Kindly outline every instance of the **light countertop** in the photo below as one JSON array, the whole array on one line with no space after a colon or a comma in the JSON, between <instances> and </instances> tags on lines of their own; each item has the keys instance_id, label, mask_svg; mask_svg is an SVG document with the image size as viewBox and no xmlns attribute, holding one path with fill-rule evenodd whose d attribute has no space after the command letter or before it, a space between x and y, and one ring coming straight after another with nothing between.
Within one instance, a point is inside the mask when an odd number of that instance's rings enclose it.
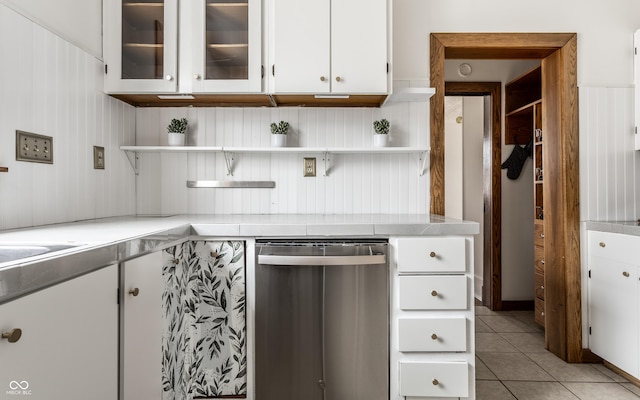
<instances>
[{"instance_id":1,"label":"light countertop","mask_svg":"<svg viewBox=\"0 0 640 400\"><path fill-rule=\"evenodd\" d=\"M591 230L614 233L618 233L631 235L640 236L640 223L637 221L586 221L586 229Z\"/></svg>"},{"instance_id":2,"label":"light countertop","mask_svg":"<svg viewBox=\"0 0 640 400\"><path fill-rule=\"evenodd\" d=\"M238 214L234 215L193 215L117 217L4 231L0 232L0 245L13 244L41 244L72 245L67 249L0 264L0 303L103 267L181 242L188 238L206 237L229 238L313 238L323 237L346 238L364 238L409 235L474 235L479 233L479 224L429 214L374 214L336 215L267 214L261 215Z\"/></svg>"}]
</instances>

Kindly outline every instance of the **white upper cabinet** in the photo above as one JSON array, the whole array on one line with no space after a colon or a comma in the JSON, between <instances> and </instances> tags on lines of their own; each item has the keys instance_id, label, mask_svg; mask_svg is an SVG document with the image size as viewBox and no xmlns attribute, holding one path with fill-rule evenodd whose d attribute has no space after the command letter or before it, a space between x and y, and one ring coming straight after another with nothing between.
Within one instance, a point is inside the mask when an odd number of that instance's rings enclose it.
<instances>
[{"instance_id":1,"label":"white upper cabinet","mask_svg":"<svg viewBox=\"0 0 640 400\"><path fill-rule=\"evenodd\" d=\"M187 42L181 41L181 47L191 47L193 62L190 68L183 68L188 75L181 78L181 91L199 93L244 92L251 93L260 92L262 88L262 57L261 2L250 0L198 0L185 2L191 6L191 16L187 10L181 14L181 25L191 29L191 39ZM188 82L192 82L192 88L188 87Z\"/></svg>"},{"instance_id":2,"label":"white upper cabinet","mask_svg":"<svg viewBox=\"0 0 640 400\"><path fill-rule=\"evenodd\" d=\"M104 0L104 55L106 67L105 92L110 93L257 93L262 91L262 9L260 0L192 0L188 1L168 0Z\"/></svg>"},{"instance_id":3,"label":"white upper cabinet","mask_svg":"<svg viewBox=\"0 0 640 400\"><path fill-rule=\"evenodd\" d=\"M161 92L172 93L177 91L177 75L178 35L177 30L178 0L105 0L104 5L104 30L105 92L112 93L146 93Z\"/></svg>"},{"instance_id":4,"label":"white upper cabinet","mask_svg":"<svg viewBox=\"0 0 640 400\"><path fill-rule=\"evenodd\" d=\"M272 93L343 94L384 94L388 92L388 35L387 0L274 0L270 21L272 37L270 44L271 70L271 89Z\"/></svg>"}]
</instances>

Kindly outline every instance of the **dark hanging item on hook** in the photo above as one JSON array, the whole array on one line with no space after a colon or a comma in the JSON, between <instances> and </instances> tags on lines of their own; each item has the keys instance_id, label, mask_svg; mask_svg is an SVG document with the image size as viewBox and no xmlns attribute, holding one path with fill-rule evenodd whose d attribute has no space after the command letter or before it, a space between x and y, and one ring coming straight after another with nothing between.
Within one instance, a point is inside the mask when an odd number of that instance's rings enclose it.
<instances>
[{"instance_id":1,"label":"dark hanging item on hook","mask_svg":"<svg viewBox=\"0 0 640 400\"><path fill-rule=\"evenodd\" d=\"M526 146L520 146L517 142L514 146L513 150L509 157L502 163L501 168L503 169L507 169L507 177L512 180L514 180L518 178L521 172L527 158L532 157L533 151L533 140L532 138Z\"/></svg>"}]
</instances>

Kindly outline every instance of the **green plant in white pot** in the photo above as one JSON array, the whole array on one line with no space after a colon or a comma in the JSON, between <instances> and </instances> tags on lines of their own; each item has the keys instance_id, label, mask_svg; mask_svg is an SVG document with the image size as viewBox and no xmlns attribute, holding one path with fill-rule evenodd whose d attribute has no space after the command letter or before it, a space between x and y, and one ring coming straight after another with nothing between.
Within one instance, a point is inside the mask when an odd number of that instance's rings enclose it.
<instances>
[{"instance_id":1,"label":"green plant in white pot","mask_svg":"<svg viewBox=\"0 0 640 400\"><path fill-rule=\"evenodd\" d=\"M385 147L388 145L389 137L390 124L388 120L383 118L384 119L378 120L373 122L373 125L375 133L373 138L375 147Z\"/></svg>"},{"instance_id":2,"label":"green plant in white pot","mask_svg":"<svg viewBox=\"0 0 640 400\"><path fill-rule=\"evenodd\" d=\"M271 146L276 147L285 147L286 143L287 135L290 124L284 121L281 121L277 124L272 122L270 126L271 130Z\"/></svg>"},{"instance_id":3,"label":"green plant in white pot","mask_svg":"<svg viewBox=\"0 0 640 400\"><path fill-rule=\"evenodd\" d=\"M170 146L184 146L188 122L186 118L177 119L173 118L167 128L168 132L168 142Z\"/></svg>"}]
</instances>

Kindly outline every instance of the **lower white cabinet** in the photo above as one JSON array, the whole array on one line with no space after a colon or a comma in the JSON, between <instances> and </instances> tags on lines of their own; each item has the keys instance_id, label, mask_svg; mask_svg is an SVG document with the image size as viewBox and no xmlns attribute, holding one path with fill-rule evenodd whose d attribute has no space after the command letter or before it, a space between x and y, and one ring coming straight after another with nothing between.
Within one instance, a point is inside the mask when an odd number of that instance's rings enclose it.
<instances>
[{"instance_id":1,"label":"lower white cabinet","mask_svg":"<svg viewBox=\"0 0 640 400\"><path fill-rule=\"evenodd\" d=\"M162 362L162 329L163 325L162 312L162 252L158 251L123 263L121 273L123 282L122 287L121 315L122 333L121 349L122 353L121 370L122 399L150 400L162 398L161 372Z\"/></svg>"},{"instance_id":2,"label":"lower white cabinet","mask_svg":"<svg viewBox=\"0 0 640 400\"><path fill-rule=\"evenodd\" d=\"M473 260L466 257L473 247L473 237L452 235L435 237L391 237L390 242L392 252L390 273L392 285L391 296L391 333L390 400L475 399L475 358L473 286Z\"/></svg>"},{"instance_id":3,"label":"lower white cabinet","mask_svg":"<svg viewBox=\"0 0 640 400\"><path fill-rule=\"evenodd\" d=\"M49 400L53 399L82 400L89 398L100 400L114 400L118 398L118 327L118 307L117 300L118 278L117 266L113 265L0 305L0 331L15 339L17 330L22 330L18 341L10 342L10 337L0 340L0 399L26 398L33 400Z\"/></svg>"},{"instance_id":4,"label":"lower white cabinet","mask_svg":"<svg viewBox=\"0 0 640 400\"><path fill-rule=\"evenodd\" d=\"M588 294L589 329L589 347L593 353L640 380L640 237L628 235L589 231L588 236L588 267L589 271Z\"/></svg>"}]
</instances>

